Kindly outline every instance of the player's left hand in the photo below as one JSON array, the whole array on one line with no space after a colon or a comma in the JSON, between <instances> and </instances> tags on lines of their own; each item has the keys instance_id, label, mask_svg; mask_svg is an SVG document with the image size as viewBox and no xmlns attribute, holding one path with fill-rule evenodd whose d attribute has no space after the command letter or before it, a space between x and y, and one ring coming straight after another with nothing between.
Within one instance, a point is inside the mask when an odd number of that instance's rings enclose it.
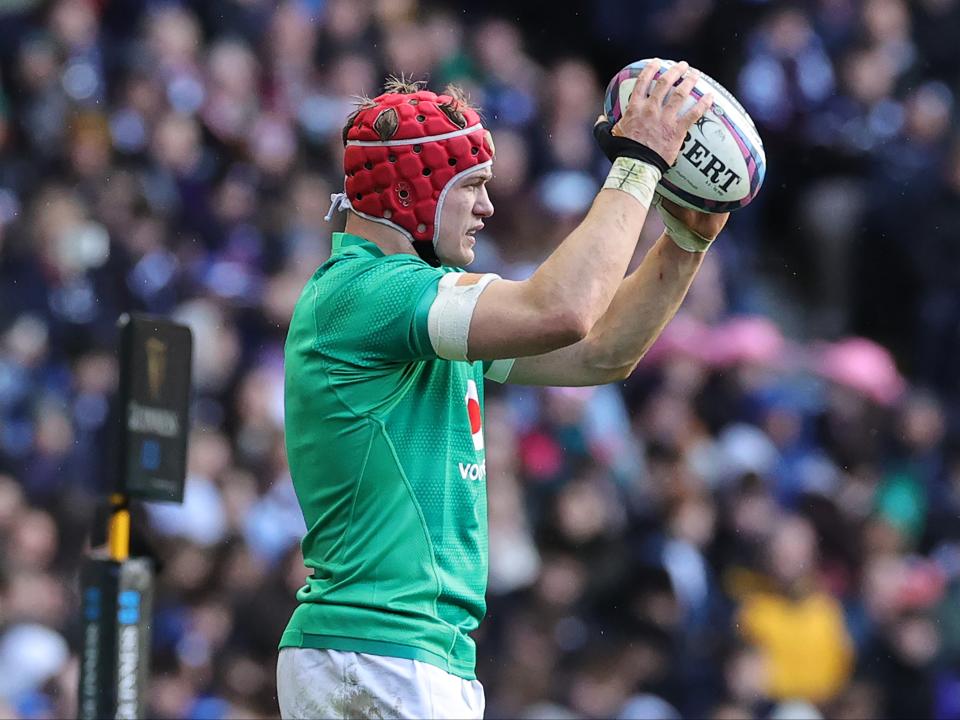
<instances>
[{"instance_id":1,"label":"player's left hand","mask_svg":"<svg viewBox=\"0 0 960 720\"><path fill-rule=\"evenodd\" d=\"M661 196L659 200L667 211L688 228L697 234L712 241L718 236L724 227L729 217L729 213L705 213L683 207Z\"/></svg>"}]
</instances>

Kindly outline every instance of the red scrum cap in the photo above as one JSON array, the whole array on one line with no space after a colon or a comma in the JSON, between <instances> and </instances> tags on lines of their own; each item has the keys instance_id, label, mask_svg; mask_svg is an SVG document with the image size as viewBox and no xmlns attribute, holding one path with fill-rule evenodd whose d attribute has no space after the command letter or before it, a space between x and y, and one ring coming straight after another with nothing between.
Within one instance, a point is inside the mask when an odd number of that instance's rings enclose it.
<instances>
[{"instance_id":1,"label":"red scrum cap","mask_svg":"<svg viewBox=\"0 0 960 720\"><path fill-rule=\"evenodd\" d=\"M344 191L333 203L350 208L361 217L396 228L410 239L420 256L432 265L440 265L436 252L440 217L445 196L453 184L465 176L491 166L495 150L490 132L483 127L479 114L458 97L419 90L413 92L385 92L361 107L344 131Z\"/></svg>"}]
</instances>

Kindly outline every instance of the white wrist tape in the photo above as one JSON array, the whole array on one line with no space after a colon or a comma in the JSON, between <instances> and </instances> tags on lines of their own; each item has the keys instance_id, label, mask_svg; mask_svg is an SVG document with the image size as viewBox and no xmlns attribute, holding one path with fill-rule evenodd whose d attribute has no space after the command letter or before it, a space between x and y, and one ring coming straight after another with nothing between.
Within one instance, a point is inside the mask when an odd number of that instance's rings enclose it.
<instances>
[{"instance_id":1,"label":"white wrist tape","mask_svg":"<svg viewBox=\"0 0 960 720\"><path fill-rule=\"evenodd\" d=\"M428 317L428 331L432 347L439 357L450 360L467 360L469 326L479 297L488 284L501 276L491 273L480 275L476 274L451 272L440 278L437 295L429 310Z\"/></svg>"},{"instance_id":2,"label":"white wrist tape","mask_svg":"<svg viewBox=\"0 0 960 720\"><path fill-rule=\"evenodd\" d=\"M602 187L621 190L631 195L639 201L645 208L649 208L652 199L657 185L661 177L661 173L658 168L648 163L632 158L620 156L614 162Z\"/></svg>"},{"instance_id":3,"label":"white wrist tape","mask_svg":"<svg viewBox=\"0 0 960 720\"><path fill-rule=\"evenodd\" d=\"M706 251L713 241L690 229L664 207L659 194L654 202L665 226L668 235L676 245L689 252L701 253Z\"/></svg>"}]
</instances>

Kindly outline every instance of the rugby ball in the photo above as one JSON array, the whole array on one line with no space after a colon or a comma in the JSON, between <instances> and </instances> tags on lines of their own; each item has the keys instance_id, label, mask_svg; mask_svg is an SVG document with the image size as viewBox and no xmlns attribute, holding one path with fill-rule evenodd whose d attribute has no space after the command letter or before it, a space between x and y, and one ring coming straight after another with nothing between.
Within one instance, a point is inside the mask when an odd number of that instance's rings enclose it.
<instances>
[{"instance_id":1,"label":"rugby ball","mask_svg":"<svg viewBox=\"0 0 960 720\"><path fill-rule=\"evenodd\" d=\"M689 110L702 95L711 92L715 99L713 106L688 132L676 162L662 177L657 189L659 194L683 206L704 212L721 213L738 209L750 203L759 191L765 172L765 155L761 139L751 118L738 101L719 83L702 73L700 78L683 104L681 112ZM604 103L604 113L613 124L617 122L628 102L642 68L653 59L644 59L628 65L613 77L608 86ZM657 78L675 62L661 59L662 68L657 74Z\"/></svg>"}]
</instances>

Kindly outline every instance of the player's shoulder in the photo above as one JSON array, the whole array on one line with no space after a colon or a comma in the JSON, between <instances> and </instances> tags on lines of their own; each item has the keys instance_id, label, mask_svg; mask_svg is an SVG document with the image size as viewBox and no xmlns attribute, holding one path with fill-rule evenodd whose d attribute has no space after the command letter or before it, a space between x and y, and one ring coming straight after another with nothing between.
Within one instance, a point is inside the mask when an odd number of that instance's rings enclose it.
<instances>
[{"instance_id":1,"label":"player's shoulder","mask_svg":"<svg viewBox=\"0 0 960 720\"><path fill-rule=\"evenodd\" d=\"M428 283L432 280L438 281L446 271L432 267L415 256L404 254L396 254L374 257L345 253L329 260L315 277L322 289L340 292L360 293L364 295L377 294L387 291L392 285L402 287L412 284Z\"/></svg>"},{"instance_id":2,"label":"player's shoulder","mask_svg":"<svg viewBox=\"0 0 960 720\"><path fill-rule=\"evenodd\" d=\"M415 256L400 254L374 256L346 252L336 254L320 267L306 285L298 303L312 317L321 322L353 320L354 324L371 321L371 314L380 315L388 308L404 307L419 308L427 296L437 291L439 281L446 273L445 269L432 267Z\"/></svg>"}]
</instances>

